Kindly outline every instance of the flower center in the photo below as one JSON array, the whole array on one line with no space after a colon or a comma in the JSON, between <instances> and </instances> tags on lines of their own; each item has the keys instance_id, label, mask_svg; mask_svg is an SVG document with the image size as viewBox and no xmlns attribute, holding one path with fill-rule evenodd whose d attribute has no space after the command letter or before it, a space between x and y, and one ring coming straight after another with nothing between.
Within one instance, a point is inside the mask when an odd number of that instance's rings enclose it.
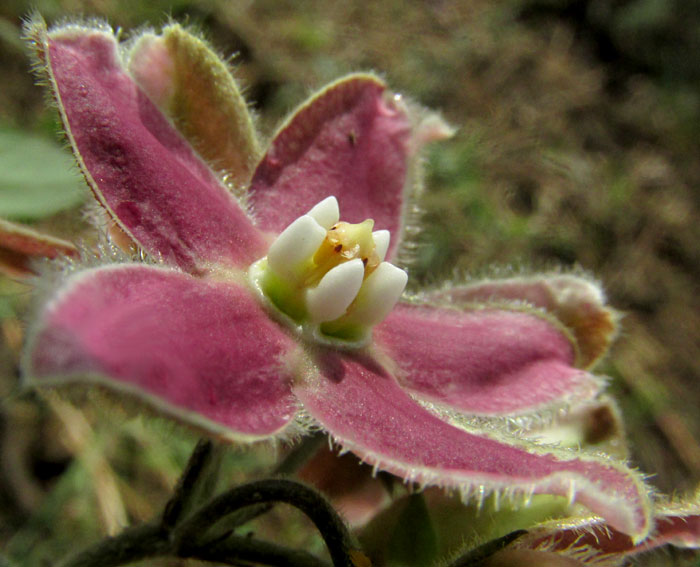
<instances>
[{"instance_id":1,"label":"flower center","mask_svg":"<svg viewBox=\"0 0 700 567\"><path fill-rule=\"evenodd\" d=\"M350 348L365 346L371 336L371 328L385 318L398 300L407 282L407 273L384 260L389 245L390 235L387 230L372 231L374 221L369 219L357 224L340 222L338 204L335 197L328 197L289 225L272 244L266 256L252 265L249 272L250 281L263 300L274 308L284 321L301 333L317 342Z\"/></svg>"}]
</instances>

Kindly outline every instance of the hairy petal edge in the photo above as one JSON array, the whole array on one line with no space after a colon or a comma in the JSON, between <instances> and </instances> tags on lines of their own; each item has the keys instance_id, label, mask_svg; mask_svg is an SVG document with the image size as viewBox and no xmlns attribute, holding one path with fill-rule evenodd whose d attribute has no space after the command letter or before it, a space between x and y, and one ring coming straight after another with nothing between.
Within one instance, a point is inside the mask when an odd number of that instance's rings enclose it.
<instances>
[{"instance_id":1,"label":"hairy petal edge","mask_svg":"<svg viewBox=\"0 0 700 567\"><path fill-rule=\"evenodd\" d=\"M432 484L460 490L466 497L494 492L515 496L541 493L563 495L582 504L637 541L645 537L649 529L649 503L646 489L635 473L621 465L565 450L546 452L540 447L521 441L490 438L446 423L422 407L408 396L390 374L374 360L347 356L329 351L319 356L319 378L295 384L293 389L309 414L344 448L353 452L366 462L405 479L425 485Z\"/></svg>"},{"instance_id":2,"label":"hairy petal edge","mask_svg":"<svg viewBox=\"0 0 700 567\"><path fill-rule=\"evenodd\" d=\"M600 390L601 381L588 373L573 367L575 353L569 338L557 323L536 313L495 308L469 309L442 308L413 304L399 304L384 322L374 329L376 344L389 355L395 365L393 371L400 383L419 398L449 408L477 415L509 415L535 412L558 402L566 403L591 398Z\"/></svg>"},{"instance_id":3,"label":"hairy petal edge","mask_svg":"<svg viewBox=\"0 0 700 567\"><path fill-rule=\"evenodd\" d=\"M123 68L116 39L110 31L72 25L46 32L43 22L33 22L27 29L53 90L67 134L82 170L97 199L120 224L122 229L146 251L189 272L202 272L212 263L242 267L248 265L264 254L267 243L234 199Z\"/></svg>"},{"instance_id":4,"label":"hairy petal edge","mask_svg":"<svg viewBox=\"0 0 700 567\"><path fill-rule=\"evenodd\" d=\"M57 386L73 383L96 383L120 392L126 392L177 419L234 440L253 440L279 434L291 423L297 410L288 386L294 378L293 357L297 346L268 316L244 286L231 282L207 282L176 271L153 267L126 264L89 270L70 277L43 313L31 339L24 366L26 381L33 386Z\"/></svg>"},{"instance_id":5,"label":"hairy petal edge","mask_svg":"<svg viewBox=\"0 0 700 567\"><path fill-rule=\"evenodd\" d=\"M392 235L400 235L405 203L404 191L410 153L411 125L403 106L387 99L385 84L372 75L357 74L343 78L331 84L300 107L281 128L254 174L249 193L249 204L260 229L277 233L329 195L337 197L345 222L358 223L370 218L375 221L375 228L389 230ZM398 244L396 237L390 244L387 259L391 259Z\"/></svg>"}]
</instances>

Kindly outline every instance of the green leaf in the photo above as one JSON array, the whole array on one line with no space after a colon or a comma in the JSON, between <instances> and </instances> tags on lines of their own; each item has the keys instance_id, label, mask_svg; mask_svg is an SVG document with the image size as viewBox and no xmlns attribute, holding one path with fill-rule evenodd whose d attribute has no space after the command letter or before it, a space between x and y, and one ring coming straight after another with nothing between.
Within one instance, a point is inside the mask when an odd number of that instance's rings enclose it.
<instances>
[{"instance_id":1,"label":"green leaf","mask_svg":"<svg viewBox=\"0 0 700 567\"><path fill-rule=\"evenodd\" d=\"M49 216L63 210L77 206L83 201L85 194L83 183L75 167L73 158L56 144L42 137L12 129L0 129L0 216L15 220L31 220Z\"/></svg>"},{"instance_id":2,"label":"green leaf","mask_svg":"<svg viewBox=\"0 0 700 567\"><path fill-rule=\"evenodd\" d=\"M430 564L436 559L438 548L437 538L423 494L418 493L409 496L406 505L399 515L397 524L391 536L387 546L388 564L406 567L422 567Z\"/></svg>"}]
</instances>

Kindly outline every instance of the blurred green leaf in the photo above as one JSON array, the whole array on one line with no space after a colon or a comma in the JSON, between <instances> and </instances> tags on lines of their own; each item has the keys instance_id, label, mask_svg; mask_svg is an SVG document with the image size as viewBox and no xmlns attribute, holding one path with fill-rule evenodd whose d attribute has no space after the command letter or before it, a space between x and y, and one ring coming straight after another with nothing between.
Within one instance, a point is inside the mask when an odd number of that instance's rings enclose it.
<instances>
[{"instance_id":1,"label":"blurred green leaf","mask_svg":"<svg viewBox=\"0 0 700 567\"><path fill-rule=\"evenodd\" d=\"M11 219L22 220L31 220L41 218L78 205L83 201L85 194L81 180L74 167L74 162L70 155L57 145L42 137L16 130L0 129L0 216Z\"/></svg>"},{"instance_id":2,"label":"blurred green leaf","mask_svg":"<svg viewBox=\"0 0 700 567\"><path fill-rule=\"evenodd\" d=\"M9 48L17 53L24 54L24 43L21 38L20 29L18 26L5 19L0 19L0 43L3 47L5 49Z\"/></svg>"},{"instance_id":3,"label":"blurred green leaf","mask_svg":"<svg viewBox=\"0 0 700 567\"><path fill-rule=\"evenodd\" d=\"M95 520L97 513L94 500L86 495L94 496L95 487L89 471L79 459L72 462L65 472L57 480L53 488L46 496L32 515L10 539L4 550L8 557L23 566L44 566L50 564L49 558L64 557L97 540L100 535L100 523ZM51 539L45 536L50 533Z\"/></svg>"},{"instance_id":4,"label":"blurred green leaf","mask_svg":"<svg viewBox=\"0 0 700 567\"><path fill-rule=\"evenodd\" d=\"M431 564L436 558L438 549L437 537L423 494L411 494L408 498L407 504L400 514L396 527L388 542L388 564L393 565L400 565L406 567L420 567Z\"/></svg>"},{"instance_id":5,"label":"blurred green leaf","mask_svg":"<svg viewBox=\"0 0 700 567\"><path fill-rule=\"evenodd\" d=\"M0 567L13 567L16 565L15 563L10 561L10 559L2 555L0 555Z\"/></svg>"}]
</instances>

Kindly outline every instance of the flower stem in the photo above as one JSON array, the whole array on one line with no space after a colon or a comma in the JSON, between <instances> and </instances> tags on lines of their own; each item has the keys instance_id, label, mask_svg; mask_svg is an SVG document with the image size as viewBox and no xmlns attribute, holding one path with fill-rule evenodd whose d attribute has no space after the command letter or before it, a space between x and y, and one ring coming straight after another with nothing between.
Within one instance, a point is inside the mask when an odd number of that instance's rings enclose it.
<instances>
[{"instance_id":1,"label":"flower stem","mask_svg":"<svg viewBox=\"0 0 700 567\"><path fill-rule=\"evenodd\" d=\"M62 563L59 567L112 567L129 563L151 557L167 554L170 547L170 543L167 534L160 525L146 524L125 529L119 536L107 538L86 549Z\"/></svg>"},{"instance_id":2,"label":"flower stem","mask_svg":"<svg viewBox=\"0 0 700 567\"><path fill-rule=\"evenodd\" d=\"M201 477L204 470L211 461L213 449L213 445L212 441L202 439L197 444L188 462L184 471L180 477L175 488L173 495L167 503L164 509L161 520L161 524L166 530L176 525L193 501L199 483L197 481Z\"/></svg>"},{"instance_id":3,"label":"flower stem","mask_svg":"<svg viewBox=\"0 0 700 567\"><path fill-rule=\"evenodd\" d=\"M196 540L214 523L225 516L243 507L271 502L284 502L297 508L308 516L319 530L327 546L334 566L339 567L353 567L348 553L355 548L349 531L339 516L326 500L314 490L294 481L282 479L271 479L252 482L230 490L215 498L178 526L175 531L174 538L177 543L178 555L190 557L193 551L192 546L199 547Z\"/></svg>"},{"instance_id":4,"label":"flower stem","mask_svg":"<svg viewBox=\"0 0 700 567\"><path fill-rule=\"evenodd\" d=\"M527 532L526 530L516 530L496 539L487 542L477 547L472 549L448 565L448 567L481 567L491 556L500 551Z\"/></svg>"},{"instance_id":5,"label":"flower stem","mask_svg":"<svg viewBox=\"0 0 700 567\"><path fill-rule=\"evenodd\" d=\"M204 546L193 550L190 557L201 560L230 564L234 564L238 561L252 562L269 566L290 567L330 567L326 562L305 551L291 550L269 542L264 542L243 536L229 536L226 540L217 544Z\"/></svg>"},{"instance_id":6,"label":"flower stem","mask_svg":"<svg viewBox=\"0 0 700 567\"><path fill-rule=\"evenodd\" d=\"M175 552L168 532L163 530L161 526L149 524L126 529L118 536L105 539L59 565L62 567L115 567L153 557L166 555L193 558L221 564L240 565L242 561L248 561L271 567L328 567L327 563L307 552L288 549L284 547L242 536L229 536L225 541L209 546L193 547L186 556Z\"/></svg>"},{"instance_id":7,"label":"flower stem","mask_svg":"<svg viewBox=\"0 0 700 567\"><path fill-rule=\"evenodd\" d=\"M157 556L170 556L195 559L239 566L250 562L269 567L328 567L327 563L307 552L289 549L275 544L237 535L230 529L216 536L203 537L212 526L236 513L245 513L247 507L257 511L250 519L270 509L275 502L285 502L301 510L313 521L323 536L335 567L353 567L349 554L355 547L346 526L328 502L319 494L310 488L291 480L275 479L254 482L232 489L192 512L214 477L218 467L218 448L210 441L202 440L196 446L177 484L172 497L165 506L159 521L126 529L117 536L104 539L60 564L64 567L113 567ZM319 436L296 448L276 471L280 472L292 472L302 465L324 437Z\"/></svg>"},{"instance_id":8,"label":"flower stem","mask_svg":"<svg viewBox=\"0 0 700 567\"><path fill-rule=\"evenodd\" d=\"M311 457L315 455L322 443L326 442L327 438L326 434L321 432L317 432L302 438L299 444L295 446L277 466L272 474L278 476L292 475L302 468Z\"/></svg>"},{"instance_id":9,"label":"flower stem","mask_svg":"<svg viewBox=\"0 0 700 567\"><path fill-rule=\"evenodd\" d=\"M317 432L311 435L303 437L300 443L293 448L277 466L272 473L273 477L292 475L302 468L313 455L315 455L321 445L326 441L327 437L325 433ZM250 521L272 510L275 504L273 501L244 508L230 515L226 520L226 526L229 528L237 527Z\"/></svg>"}]
</instances>

